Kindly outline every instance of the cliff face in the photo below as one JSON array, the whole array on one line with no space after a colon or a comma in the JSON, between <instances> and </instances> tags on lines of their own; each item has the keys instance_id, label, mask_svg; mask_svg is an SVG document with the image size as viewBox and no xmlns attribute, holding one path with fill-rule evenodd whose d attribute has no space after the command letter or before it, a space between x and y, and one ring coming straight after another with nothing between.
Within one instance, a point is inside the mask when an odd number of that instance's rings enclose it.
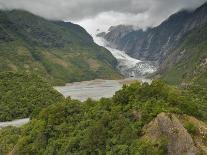
<instances>
[{"instance_id":1,"label":"cliff face","mask_svg":"<svg viewBox=\"0 0 207 155\"><path fill-rule=\"evenodd\" d=\"M111 42L113 47L123 50L133 57L143 60L154 61L158 61L160 64L165 59L167 55L175 49L180 43L187 33L196 28L204 25L207 21L207 2L199 8L193 11L181 11L171 16L165 21L158 26L153 28L151 28L145 31L141 30L133 30L125 28L123 31L123 25L120 29L121 26L113 27L113 29L109 29L109 33L107 33L104 37L107 41Z\"/></svg>"}]
</instances>

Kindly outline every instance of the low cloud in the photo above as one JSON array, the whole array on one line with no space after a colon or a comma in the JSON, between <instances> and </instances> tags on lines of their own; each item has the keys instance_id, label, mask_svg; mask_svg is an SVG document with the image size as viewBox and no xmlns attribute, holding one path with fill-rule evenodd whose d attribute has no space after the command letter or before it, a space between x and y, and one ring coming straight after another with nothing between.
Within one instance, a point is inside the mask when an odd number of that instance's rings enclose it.
<instances>
[{"instance_id":1,"label":"low cloud","mask_svg":"<svg viewBox=\"0 0 207 155\"><path fill-rule=\"evenodd\" d=\"M112 25L124 24L133 25L144 28L157 25L166 18L173 13L185 8L189 9L193 9L197 7L207 0L0 0L0 9L21 9L29 11L35 14L43 17L48 19L59 20L67 20L75 22L80 24L92 33L96 28L105 29Z\"/></svg>"}]
</instances>

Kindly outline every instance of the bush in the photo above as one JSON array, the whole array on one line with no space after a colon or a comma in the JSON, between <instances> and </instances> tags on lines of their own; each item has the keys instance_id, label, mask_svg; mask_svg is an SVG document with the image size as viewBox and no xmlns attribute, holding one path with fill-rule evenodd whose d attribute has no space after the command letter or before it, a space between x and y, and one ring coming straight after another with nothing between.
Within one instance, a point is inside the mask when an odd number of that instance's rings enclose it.
<instances>
[{"instance_id":1,"label":"bush","mask_svg":"<svg viewBox=\"0 0 207 155\"><path fill-rule=\"evenodd\" d=\"M198 128L193 124L189 122L187 122L187 124L186 122L184 126L187 130L189 134L190 133L192 135L196 135L198 132Z\"/></svg>"}]
</instances>

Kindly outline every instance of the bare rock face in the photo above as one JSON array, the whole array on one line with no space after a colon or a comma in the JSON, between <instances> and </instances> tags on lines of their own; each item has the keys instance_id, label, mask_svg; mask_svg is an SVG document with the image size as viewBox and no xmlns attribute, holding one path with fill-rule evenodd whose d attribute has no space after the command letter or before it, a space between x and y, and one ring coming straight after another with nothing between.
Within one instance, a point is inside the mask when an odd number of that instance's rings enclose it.
<instances>
[{"instance_id":1,"label":"bare rock face","mask_svg":"<svg viewBox=\"0 0 207 155\"><path fill-rule=\"evenodd\" d=\"M159 140L160 137L164 136L167 138L168 142L168 155L194 155L197 153L197 149L194 144L193 140L191 136L183 126L182 124L177 117L173 114L161 113L151 122L146 126L145 125L144 132L145 134L143 138L145 138L155 141Z\"/></svg>"},{"instance_id":2,"label":"bare rock face","mask_svg":"<svg viewBox=\"0 0 207 155\"><path fill-rule=\"evenodd\" d=\"M121 25L117 25L119 26L111 26L108 31L110 31L103 36L102 37L106 39L106 40L110 42L110 46L114 48L117 48L118 49L120 44L122 44L119 41L120 38L122 38L129 33L133 31L134 31L134 30L133 26Z\"/></svg>"}]
</instances>

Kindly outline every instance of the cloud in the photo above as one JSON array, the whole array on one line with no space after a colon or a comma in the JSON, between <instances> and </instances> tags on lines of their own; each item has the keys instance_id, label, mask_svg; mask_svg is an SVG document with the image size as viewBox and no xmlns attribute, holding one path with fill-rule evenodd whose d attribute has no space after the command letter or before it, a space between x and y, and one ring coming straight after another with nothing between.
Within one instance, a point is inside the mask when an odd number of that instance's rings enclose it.
<instances>
[{"instance_id":1,"label":"cloud","mask_svg":"<svg viewBox=\"0 0 207 155\"><path fill-rule=\"evenodd\" d=\"M131 13L135 14L146 11L146 9L148 9L147 5L144 3L140 3L135 0L0 0L0 8L13 9L22 9L27 10L50 19L64 19L69 17L72 20L76 19L80 19L96 15L97 14L102 12L113 11L127 13Z\"/></svg>"},{"instance_id":2,"label":"cloud","mask_svg":"<svg viewBox=\"0 0 207 155\"><path fill-rule=\"evenodd\" d=\"M203 4L206 0L134 0L138 2L134 2L132 8L137 7L137 8L141 7L145 8L142 11L137 13L133 12L120 12L112 11L102 12L93 17L83 18L84 19L74 21L74 22L79 24L84 27L87 31L94 35L99 32L95 31L100 28L100 31L107 31L110 26L115 25L125 24L126 25L133 25L140 28L146 29L147 27L151 27L159 25L159 24L171 15L176 12L183 9L194 9L198 7Z\"/></svg>"},{"instance_id":3,"label":"cloud","mask_svg":"<svg viewBox=\"0 0 207 155\"><path fill-rule=\"evenodd\" d=\"M94 17L82 19L74 22L82 26L89 32L93 35L94 35L99 32L107 31L110 26L123 24L128 25L133 25L137 27L143 28L148 26L149 24L146 22L148 19L149 18L147 14L143 13L136 14L128 13L122 13L111 11L107 12L105 12L101 13Z\"/></svg>"},{"instance_id":4,"label":"cloud","mask_svg":"<svg viewBox=\"0 0 207 155\"><path fill-rule=\"evenodd\" d=\"M207 0L0 0L0 9L23 9L44 17L48 19L61 20L66 20L73 21L82 25L91 32L98 28L105 29L112 25L125 24L131 25L135 25L144 28L150 26L154 26L158 24L165 19L170 15L175 12L184 8L191 9L197 7Z\"/></svg>"},{"instance_id":5,"label":"cloud","mask_svg":"<svg viewBox=\"0 0 207 155\"><path fill-rule=\"evenodd\" d=\"M179 9L185 7L195 7L199 5L206 0L0 0L0 8L15 9L22 9L30 11L34 13L50 19L63 19L68 18L72 20L76 20L91 17L104 12L108 12L112 11L122 13L137 14L145 12L154 13L162 12L164 13L168 12L167 10L172 11L170 10Z\"/></svg>"}]
</instances>

